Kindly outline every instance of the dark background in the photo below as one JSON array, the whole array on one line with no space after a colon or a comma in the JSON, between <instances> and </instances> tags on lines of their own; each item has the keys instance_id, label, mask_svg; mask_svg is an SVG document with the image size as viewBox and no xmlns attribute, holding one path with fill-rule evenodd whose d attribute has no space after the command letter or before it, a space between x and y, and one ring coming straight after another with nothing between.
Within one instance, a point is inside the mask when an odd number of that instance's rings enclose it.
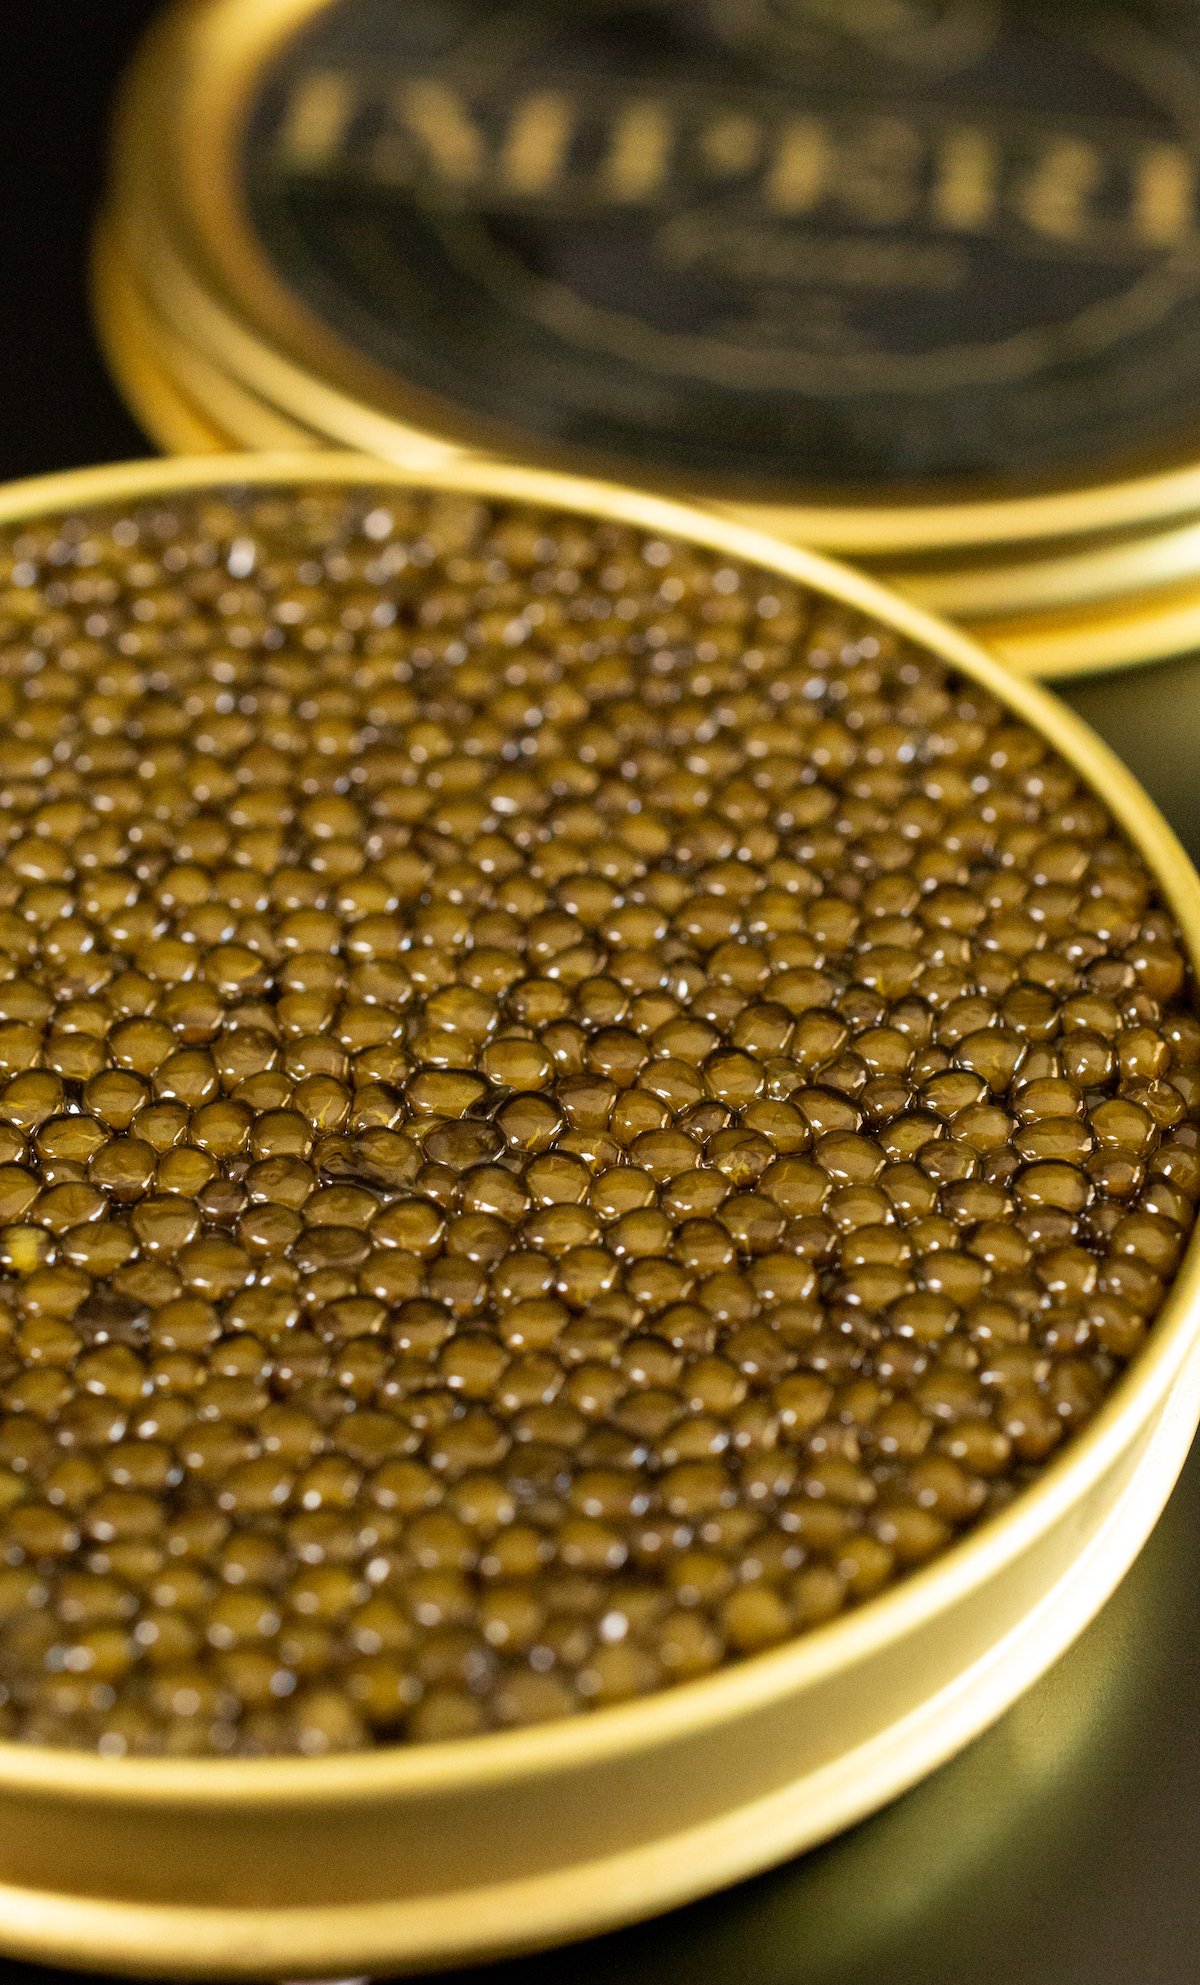
<instances>
[{"instance_id":1,"label":"dark background","mask_svg":"<svg viewBox=\"0 0 1200 1985\"><path fill-rule=\"evenodd\" d=\"M88 235L103 176L106 120L113 87L135 40L154 10L153 0L0 0L0 456L0 479L152 452L110 385L90 330L87 302Z\"/></svg>"},{"instance_id":2,"label":"dark background","mask_svg":"<svg viewBox=\"0 0 1200 1985\"><path fill-rule=\"evenodd\" d=\"M1194 1460L1149 1547L1106 1611L1062 1663L984 1738L918 1790L832 1846L735 1891L645 1927L549 1956L472 1975L471 1985L869 1985L1200 1985L1200 1463ZM150 452L108 381L90 330L87 303L87 236L102 182L105 124L113 87L137 33L153 11L151 0L0 0L4 91L0 119L0 479ZM1077 686L1070 699L1127 756L1194 850L1200 843L1200 663L1186 662ZM50 1985L50 1974L0 1963L0 1985Z\"/></svg>"}]
</instances>

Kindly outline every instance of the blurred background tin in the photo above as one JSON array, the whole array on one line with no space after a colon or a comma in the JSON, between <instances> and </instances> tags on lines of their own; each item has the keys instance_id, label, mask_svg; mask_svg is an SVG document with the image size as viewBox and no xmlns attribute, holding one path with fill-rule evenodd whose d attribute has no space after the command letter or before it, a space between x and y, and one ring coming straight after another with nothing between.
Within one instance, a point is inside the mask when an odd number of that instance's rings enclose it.
<instances>
[{"instance_id":1,"label":"blurred background tin","mask_svg":"<svg viewBox=\"0 0 1200 1985\"><path fill-rule=\"evenodd\" d=\"M229 441L254 446L312 438L421 466L467 452L591 473L715 504L789 539L854 555L923 603L958 616L1023 672L1065 674L1157 659L1191 649L1200 623L1200 22L1186 0L1070 0L1055 9L1015 0L590 0L565 12L543 0L187 0L155 26L134 69L118 119L99 307L121 379L156 372ZM154 435L172 447L171 421L144 408Z\"/></svg>"}]
</instances>

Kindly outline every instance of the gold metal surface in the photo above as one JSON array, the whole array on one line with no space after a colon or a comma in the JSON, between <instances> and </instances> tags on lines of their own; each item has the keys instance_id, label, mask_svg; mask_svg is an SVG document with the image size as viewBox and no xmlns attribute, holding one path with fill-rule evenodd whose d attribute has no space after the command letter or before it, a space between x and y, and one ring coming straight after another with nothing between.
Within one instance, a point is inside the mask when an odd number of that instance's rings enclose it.
<instances>
[{"instance_id":1,"label":"gold metal surface","mask_svg":"<svg viewBox=\"0 0 1200 1985\"><path fill-rule=\"evenodd\" d=\"M108 362L131 407L148 434L170 452L184 454L223 452L241 448L286 449L321 445L317 437L259 401L160 324L106 228L97 229L92 259L92 295L96 327Z\"/></svg>"},{"instance_id":2,"label":"gold metal surface","mask_svg":"<svg viewBox=\"0 0 1200 1985\"><path fill-rule=\"evenodd\" d=\"M321 438L252 395L240 382L220 371L155 314L126 259L114 228L104 223L97 229L93 260L93 312L110 367L148 433L171 453L193 453L235 449L321 446ZM1017 625L990 637L996 645L1021 638L1025 617L1091 606L1185 582L1200 573L1200 522L1190 520L1172 529L1093 542L1072 540L1068 549L1023 547L1024 557L1008 563L1002 554L989 562L927 560L915 568L884 563L874 574L930 610L976 625L1006 617ZM1026 672L1047 676L1072 672L1047 645L1044 660ZM1154 642L1144 657L1124 653L1116 641L1106 667L1160 656ZM1089 659L1076 666L1098 666Z\"/></svg>"},{"instance_id":3,"label":"gold metal surface","mask_svg":"<svg viewBox=\"0 0 1200 1985\"><path fill-rule=\"evenodd\" d=\"M454 405L406 387L392 372L365 359L310 312L280 278L250 225L234 171L254 82L266 61L328 0L178 0L146 43L127 87L117 127L113 204L128 255L158 312L261 400L337 444L359 447L409 465L481 450L492 457L628 476L629 466L574 452L570 459L499 422L475 421ZM1200 439L1195 456L1107 485L978 494L977 499L947 501L934 492L883 505L824 500L818 492L752 498L745 492L672 488L671 494L706 498L734 517L785 539L875 558L957 547L1016 544L1152 525L1200 513Z\"/></svg>"},{"instance_id":4,"label":"gold metal surface","mask_svg":"<svg viewBox=\"0 0 1200 1985\"><path fill-rule=\"evenodd\" d=\"M1088 1428L1011 1506L929 1567L853 1613L782 1647L655 1697L525 1731L315 1760L110 1760L83 1753L0 1745L0 1950L45 1962L155 1975L275 1978L412 1970L536 1947L646 1915L734 1880L828 1836L886 1802L992 1722L1075 1638L1118 1581L1159 1515L1200 1416L1200 1239L1195 1237L1147 1345ZM979 682L1043 735L1097 791L1149 865L1200 966L1200 881L1165 823L1117 759L1052 696L1012 675L966 638L861 576L713 517L617 489L531 471L453 463L425 475L347 456L298 454L135 464L42 479L0 491L0 522L215 485L418 484L544 504L681 537L780 574L877 618Z\"/></svg>"},{"instance_id":5,"label":"gold metal surface","mask_svg":"<svg viewBox=\"0 0 1200 1985\"><path fill-rule=\"evenodd\" d=\"M201 128L209 116L205 91L197 101L183 94L183 82L192 80L190 28L200 17L189 7L169 12L150 33L128 79L115 123L113 181L108 225L116 254L143 295L156 327L229 379L236 379L259 404L269 406L334 447L348 447L416 469L468 457L468 450L450 435L423 428L347 391L299 362L261 333L194 257L190 218L178 203L176 181L168 162L178 156L185 108ZM242 19L263 20L256 9L247 9ZM324 0L309 0L309 11Z\"/></svg>"},{"instance_id":6,"label":"gold metal surface","mask_svg":"<svg viewBox=\"0 0 1200 1985\"><path fill-rule=\"evenodd\" d=\"M729 1893L552 1960L519 1960L492 1975L498 1985L705 1985L998 1985L996 1949L1004 1951L1002 1985L1044 1985L1066 1979L1089 1985L1192 1985L1179 1927L1192 1904L1189 1815L1196 1762L1188 1711L1195 1684L1196 1595L1200 1588L1200 1483L1194 1463L1129 1576L1071 1651L990 1730L908 1796L841 1838Z\"/></svg>"},{"instance_id":7,"label":"gold metal surface","mask_svg":"<svg viewBox=\"0 0 1200 1985\"><path fill-rule=\"evenodd\" d=\"M169 452L195 454L227 451L233 443L182 395L159 358L144 317L130 289L118 281L113 263L98 239L92 260L92 297L97 334L109 368L132 413L148 436Z\"/></svg>"},{"instance_id":8,"label":"gold metal surface","mask_svg":"<svg viewBox=\"0 0 1200 1985\"><path fill-rule=\"evenodd\" d=\"M1115 601L1101 608L1081 608L1070 613L1022 616L972 623L972 632L1018 674L1058 680L1132 667L1200 652L1200 577L1188 584Z\"/></svg>"},{"instance_id":9,"label":"gold metal surface","mask_svg":"<svg viewBox=\"0 0 1200 1985\"><path fill-rule=\"evenodd\" d=\"M1012 618L1106 605L1163 588L1200 580L1200 521L1190 519L1167 529L1048 547L986 562L944 564L932 559L917 567L887 565L875 568L877 574L931 610L975 624L1008 615Z\"/></svg>"}]
</instances>

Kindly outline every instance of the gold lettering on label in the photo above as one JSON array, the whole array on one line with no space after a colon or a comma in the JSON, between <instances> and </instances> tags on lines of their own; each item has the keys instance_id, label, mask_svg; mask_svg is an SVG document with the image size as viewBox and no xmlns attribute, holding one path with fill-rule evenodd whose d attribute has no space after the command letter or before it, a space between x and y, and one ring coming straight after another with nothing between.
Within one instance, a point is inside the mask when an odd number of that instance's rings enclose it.
<instances>
[{"instance_id":1,"label":"gold lettering on label","mask_svg":"<svg viewBox=\"0 0 1200 1985\"><path fill-rule=\"evenodd\" d=\"M764 191L768 206L781 213L791 214L809 211L817 205L825 193L830 163L830 149L825 128L817 119L798 118L789 121L782 133Z\"/></svg>"},{"instance_id":2,"label":"gold lettering on label","mask_svg":"<svg viewBox=\"0 0 1200 1985\"><path fill-rule=\"evenodd\" d=\"M892 226L911 217L920 202L920 176L925 149L919 130L901 119L880 118L869 121L837 160L831 191L842 209L868 225Z\"/></svg>"},{"instance_id":3,"label":"gold lettering on label","mask_svg":"<svg viewBox=\"0 0 1200 1985\"><path fill-rule=\"evenodd\" d=\"M559 181L573 128L574 110L568 98L558 91L546 91L533 94L517 105L513 111L501 157L501 176L506 187L513 193L532 195L548 190Z\"/></svg>"},{"instance_id":4,"label":"gold lettering on label","mask_svg":"<svg viewBox=\"0 0 1200 1985\"><path fill-rule=\"evenodd\" d=\"M950 230L965 232L984 230L994 219L997 204L998 154L996 144L990 135L978 129L964 128L947 132L939 145L936 158L936 176L932 191L932 210L936 222Z\"/></svg>"},{"instance_id":5,"label":"gold lettering on label","mask_svg":"<svg viewBox=\"0 0 1200 1985\"><path fill-rule=\"evenodd\" d=\"M306 76L290 97L279 140L282 157L288 165L300 170L316 170L328 164L336 155L357 106L357 94L351 77L335 71L316 71Z\"/></svg>"},{"instance_id":6,"label":"gold lettering on label","mask_svg":"<svg viewBox=\"0 0 1200 1985\"><path fill-rule=\"evenodd\" d=\"M603 178L609 195L618 202L632 203L651 198L663 183L674 135L671 120L662 104L650 101L630 103L616 121L609 150L603 166Z\"/></svg>"},{"instance_id":7,"label":"gold lettering on label","mask_svg":"<svg viewBox=\"0 0 1200 1985\"><path fill-rule=\"evenodd\" d=\"M1017 191L1014 204L1018 213L1033 229L1054 240L1084 241L1092 231L1089 202L1101 183L1104 170L1103 160L1094 147L1081 140L1071 138L1055 141L1047 147L1034 171Z\"/></svg>"},{"instance_id":8,"label":"gold lettering on label","mask_svg":"<svg viewBox=\"0 0 1200 1985\"><path fill-rule=\"evenodd\" d=\"M1147 149L1138 160L1134 180L1134 223L1140 238L1154 247L1172 247L1188 240L1194 235L1196 221L1196 175L1194 163L1180 147L1163 143Z\"/></svg>"},{"instance_id":9,"label":"gold lettering on label","mask_svg":"<svg viewBox=\"0 0 1200 1985\"><path fill-rule=\"evenodd\" d=\"M899 292L910 291L951 292L962 287L970 276L967 252L961 244L912 240L891 236L877 238L862 234L827 235L799 226L784 228L770 222L731 229L724 214L694 210L673 216L657 233L657 247L664 266L681 271L700 271L742 283L794 289L798 294L810 294L814 286L825 284L858 291ZM777 293L769 306L776 311L787 307Z\"/></svg>"},{"instance_id":10,"label":"gold lettering on label","mask_svg":"<svg viewBox=\"0 0 1200 1985\"><path fill-rule=\"evenodd\" d=\"M714 174L733 177L749 173L757 165L762 149L762 131L759 122L749 115L735 112L716 117L705 128L699 140L700 153L708 169Z\"/></svg>"},{"instance_id":11,"label":"gold lettering on label","mask_svg":"<svg viewBox=\"0 0 1200 1985\"><path fill-rule=\"evenodd\" d=\"M472 122L460 98L444 84L436 81L412 81L398 92L396 111L400 122L422 142L442 178L453 186L469 186L481 177L486 161L485 145L479 130Z\"/></svg>"}]
</instances>

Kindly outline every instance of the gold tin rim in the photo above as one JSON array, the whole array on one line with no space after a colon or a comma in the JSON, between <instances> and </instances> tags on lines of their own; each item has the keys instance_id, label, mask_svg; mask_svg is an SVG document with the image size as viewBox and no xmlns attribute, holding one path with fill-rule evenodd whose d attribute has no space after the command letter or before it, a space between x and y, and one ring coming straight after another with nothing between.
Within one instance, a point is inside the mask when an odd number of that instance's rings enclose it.
<instances>
[{"instance_id":1,"label":"gold tin rim","mask_svg":"<svg viewBox=\"0 0 1200 1985\"><path fill-rule=\"evenodd\" d=\"M46 1961L159 1975L270 1978L444 1965L558 1942L660 1909L752 1872L861 1818L972 1738L1044 1670L1091 1618L1131 1561L1161 1509L1200 1414L1200 1228L1196 1231L1147 1342L1090 1425L1007 1510L890 1592L786 1645L646 1699L527 1730L317 1759L106 1759L89 1753L0 1744L0 1948ZM1065 756L1143 856L1179 924L1194 971L1200 967L1200 877L1148 796L1090 729L1040 686L1018 680L970 639L862 575L719 518L611 486L493 464L450 463L427 472L325 451L139 462L44 477L0 489L0 523L232 485L423 487L540 504L677 537L792 579L895 630L982 684Z\"/></svg>"},{"instance_id":2,"label":"gold tin rim","mask_svg":"<svg viewBox=\"0 0 1200 1985\"><path fill-rule=\"evenodd\" d=\"M1085 1490L1171 1385L1185 1352L1200 1333L1200 1232L1197 1228L1148 1341L1088 1428L1006 1509L931 1565L852 1613L772 1650L648 1698L528 1730L457 1739L415 1750L398 1746L318 1760L108 1759L89 1754L0 1743L0 1785L40 1783L86 1798L120 1784L128 1798L255 1799L280 1789L321 1800L383 1781L413 1790L446 1781L492 1782L568 1757L574 1762L631 1745L653 1745L678 1723L727 1719L760 1698L837 1669L863 1643L882 1644L918 1616L926 1617L1006 1563ZM81 507L145 500L220 486L300 485L432 487L495 499L541 504L673 536L768 569L880 621L981 683L1047 739L1100 796L1145 860L1180 926L1194 968L1200 965L1200 878L1167 822L1121 762L1085 723L1040 686L1017 678L971 639L869 578L823 557L672 502L597 482L486 463L448 464L430 473L334 452L183 457L67 471L0 488L0 525Z\"/></svg>"},{"instance_id":3,"label":"gold tin rim","mask_svg":"<svg viewBox=\"0 0 1200 1985\"><path fill-rule=\"evenodd\" d=\"M1194 581L1200 573L1200 520L1189 516L1186 521L1130 537L1104 540L1004 561L940 567L935 560L913 568L887 565L879 575L933 612L972 623L1010 617L1016 622L1048 613L1104 608Z\"/></svg>"},{"instance_id":4,"label":"gold tin rim","mask_svg":"<svg viewBox=\"0 0 1200 1985\"><path fill-rule=\"evenodd\" d=\"M189 400L162 362L149 331L148 314L143 316L129 287L118 280L116 270L97 242L93 256L91 292L94 320L101 347L111 373L133 415L149 437L174 454L227 453L236 443Z\"/></svg>"},{"instance_id":5,"label":"gold tin rim","mask_svg":"<svg viewBox=\"0 0 1200 1985\"><path fill-rule=\"evenodd\" d=\"M428 459L479 451L504 460L536 461L549 469L626 476L629 464L594 461L468 415L436 397L398 384L392 373L353 351L289 290L256 239L230 171L243 126L248 90L265 60L330 0L176 0L135 59L119 103L114 146L114 210L129 223L128 248L164 304L170 292L188 293L183 321L209 343L210 355L281 411L328 432L335 444L367 445L386 459ZM772 535L848 553L874 556L1072 536L1145 524L1200 511L1200 439L1196 458L1110 482L1086 481L1067 488L949 500L936 492L885 505L755 498L649 477L667 496L707 504ZM197 290L210 305L206 323L196 316Z\"/></svg>"},{"instance_id":6,"label":"gold tin rim","mask_svg":"<svg viewBox=\"0 0 1200 1985\"><path fill-rule=\"evenodd\" d=\"M1200 568L1200 521L1191 519L1176 528L1106 547L1074 547L1063 558L1030 557L1023 566L881 567L875 578L936 614L961 614L970 630L1018 674L1051 681L1153 664L1200 647L1200 579L1180 597L1181 573L1192 555ZM238 450L282 437L326 456L334 452L322 435L301 428L183 340L145 292L113 220L105 216L97 228L93 256L93 311L111 369L152 439L176 453ZM1052 596L1080 574L1105 576L1108 597L1058 608ZM1144 555L1158 570L1156 591L1125 595L1107 583L1110 560L1129 581L1144 577L1137 564ZM428 467L457 458L443 444L435 443ZM1029 614L1010 605L1012 594L1023 589L1032 598ZM358 437L368 446L382 437L366 431Z\"/></svg>"},{"instance_id":7,"label":"gold tin rim","mask_svg":"<svg viewBox=\"0 0 1200 1985\"><path fill-rule=\"evenodd\" d=\"M109 211L116 252L140 290L154 319L181 349L191 349L261 403L268 404L311 429L331 452L356 451L402 467L415 468L474 458L458 443L395 420L317 378L257 335L179 253L176 242L155 212L130 209L119 186Z\"/></svg>"},{"instance_id":8,"label":"gold tin rim","mask_svg":"<svg viewBox=\"0 0 1200 1985\"><path fill-rule=\"evenodd\" d=\"M320 439L258 399L241 383L224 375L200 352L182 343L156 315L103 218L94 232L91 260L91 296L95 326L111 372L152 437L177 454L322 447Z\"/></svg>"},{"instance_id":9,"label":"gold tin rim","mask_svg":"<svg viewBox=\"0 0 1200 1985\"><path fill-rule=\"evenodd\" d=\"M1164 587L1161 592L1115 600L1097 608L972 623L971 632L1019 676L1058 681L1140 667L1197 654L1200 649L1200 575L1187 584Z\"/></svg>"}]
</instances>

